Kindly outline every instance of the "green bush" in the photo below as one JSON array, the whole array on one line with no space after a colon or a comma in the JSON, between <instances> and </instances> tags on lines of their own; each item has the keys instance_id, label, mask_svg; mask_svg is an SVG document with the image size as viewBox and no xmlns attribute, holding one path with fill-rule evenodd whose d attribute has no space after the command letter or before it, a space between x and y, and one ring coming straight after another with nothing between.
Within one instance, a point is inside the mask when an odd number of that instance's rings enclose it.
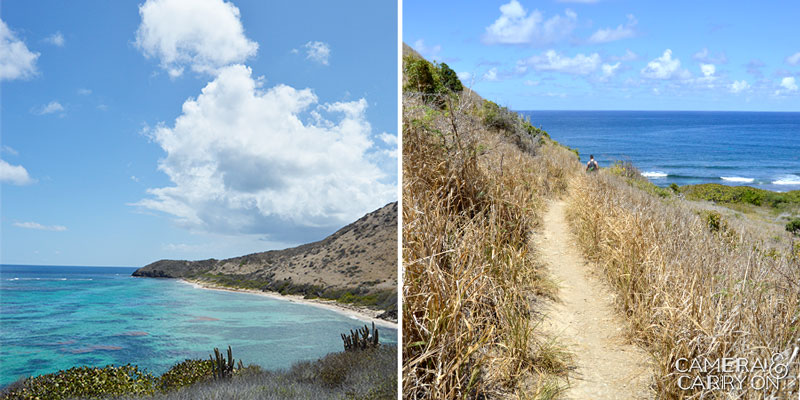
<instances>
[{"instance_id":1,"label":"green bush","mask_svg":"<svg viewBox=\"0 0 800 400\"><path fill-rule=\"evenodd\" d=\"M482 112L482 117L484 125L490 128L509 131L513 130L516 125L521 122L520 121L519 115L509 110L505 107L501 107L489 100L484 100Z\"/></svg>"},{"instance_id":2,"label":"green bush","mask_svg":"<svg viewBox=\"0 0 800 400\"><path fill-rule=\"evenodd\" d=\"M137 366L128 365L122 366L109 365L101 368L95 367L76 367L54 373L29 378L9 388L1 399L8 400L55 400L72 398L76 397L92 399L123 395L147 395L155 393L156 379L148 373L140 372Z\"/></svg>"},{"instance_id":3,"label":"green bush","mask_svg":"<svg viewBox=\"0 0 800 400\"><path fill-rule=\"evenodd\" d=\"M709 211L704 214L704 219L707 226L711 232L719 232L721 230L726 228L726 224L722 217L721 213L714 211Z\"/></svg>"},{"instance_id":4,"label":"green bush","mask_svg":"<svg viewBox=\"0 0 800 400\"><path fill-rule=\"evenodd\" d=\"M213 362L210 360L189 359L177 364L171 368L158 379L158 386L161 391L168 391L176 389L202 381L213 377Z\"/></svg>"},{"instance_id":5,"label":"green bush","mask_svg":"<svg viewBox=\"0 0 800 400\"><path fill-rule=\"evenodd\" d=\"M435 73L433 65L426 60L414 57L406 57L404 61L405 75L408 81L403 89L428 94L433 94L440 91L439 86L435 77Z\"/></svg>"},{"instance_id":6,"label":"green bush","mask_svg":"<svg viewBox=\"0 0 800 400\"><path fill-rule=\"evenodd\" d=\"M457 75L455 71L450 68L446 63L440 63L438 70L439 79L441 83L442 87L454 92L460 92L463 90L463 86Z\"/></svg>"},{"instance_id":7,"label":"green bush","mask_svg":"<svg viewBox=\"0 0 800 400\"><path fill-rule=\"evenodd\" d=\"M786 224L786 230L792 234L800 236L800 218L795 218L791 220Z\"/></svg>"},{"instance_id":8,"label":"green bush","mask_svg":"<svg viewBox=\"0 0 800 400\"><path fill-rule=\"evenodd\" d=\"M674 193L679 193L680 189L678 185L674 182L670 184L669 187Z\"/></svg>"},{"instance_id":9,"label":"green bush","mask_svg":"<svg viewBox=\"0 0 800 400\"><path fill-rule=\"evenodd\" d=\"M538 136L546 138L550 138L549 134L545 131L540 128L536 127L531 124L529 120L524 120L522 125L527 134L533 137Z\"/></svg>"},{"instance_id":10,"label":"green bush","mask_svg":"<svg viewBox=\"0 0 800 400\"><path fill-rule=\"evenodd\" d=\"M681 188L681 190L689 200L704 200L727 204L748 204L758 206L765 206L773 208L782 208L800 205L800 191L776 192L745 186L729 186L710 183L708 184L688 185Z\"/></svg>"}]
</instances>

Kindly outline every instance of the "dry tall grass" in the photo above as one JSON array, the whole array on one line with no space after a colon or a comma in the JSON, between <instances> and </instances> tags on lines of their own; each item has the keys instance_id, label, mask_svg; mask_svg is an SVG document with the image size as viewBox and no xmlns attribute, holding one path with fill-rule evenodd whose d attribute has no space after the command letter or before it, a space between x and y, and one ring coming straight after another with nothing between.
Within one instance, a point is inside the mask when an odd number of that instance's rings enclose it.
<instances>
[{"instance_id":1,"label":"dry tall grass","mask_svg":"<svg viewBox=\"0 0 800 400\"><path fill-rule=\"evenodd\" d=\"M536 155L525 153L508 137L509 132L489 131L481 123L473 100L446 97L444 110L426 104L417 96L407 93L404 97L403 166L403 257L404 261L403 316L403 396L408 399L431 398L435 399L499 397L514 392L519 383L538 372L557 374L564 372L563 356L553 345L534 331L535 320L530 307L533 295L553 296L555 286L544 278L528 247L530 233L538 224L544 196L566 189L567 170L575 163L574 155L553 145L539 146ZM538 385L539 397L547 397L559 391L556 385L543 381Z\"/></svg>"},{"instance_id":2,"label":"dry tall grass","mask_svg":"<svg viewBox=\"0 0 800 400\"><path fill-rule=\"evenodd\" d=\"M674 364L681 358L713 361L728 357L743 357L752 362L781 353L788 358L797 342L800 312L800 263L790 255L769 251L750 233L717 221L711 225L679 202L666 202L629 185L620 178L609 174L591 176L579 175L571 182L569 196L569 216L585 255L603 268L610 284L616 289L618 307L629 319L631 336L651 353L656 363L656 388L659 398L672 399L727 398L786 398L797 391L796 377L798 373L795 363L779 389L755 390L747 382L755 373L738 374L746 380L742 390L713 390L709 387L683 390L678 386L680 374ZM714 373L695 373L705 379Z\"/></svg>"}]
</instances>

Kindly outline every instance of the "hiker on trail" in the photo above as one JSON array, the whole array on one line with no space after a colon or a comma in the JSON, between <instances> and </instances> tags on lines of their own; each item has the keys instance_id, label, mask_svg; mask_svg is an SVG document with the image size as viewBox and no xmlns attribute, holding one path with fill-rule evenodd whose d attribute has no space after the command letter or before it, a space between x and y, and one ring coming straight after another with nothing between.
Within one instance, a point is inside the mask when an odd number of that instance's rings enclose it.
<instances>
[{"instance_id":1,"label":"hiker on trail","mask_svg":"<svg viewBox=\"0 0 800 400\"><path fill-rule=\"evenodd\" d=\"M589 172L595 172L599 169L599 165L592 155L590 155L590 159L587 163L587 168L585 169Z\"/></svg>"}]
</instances>

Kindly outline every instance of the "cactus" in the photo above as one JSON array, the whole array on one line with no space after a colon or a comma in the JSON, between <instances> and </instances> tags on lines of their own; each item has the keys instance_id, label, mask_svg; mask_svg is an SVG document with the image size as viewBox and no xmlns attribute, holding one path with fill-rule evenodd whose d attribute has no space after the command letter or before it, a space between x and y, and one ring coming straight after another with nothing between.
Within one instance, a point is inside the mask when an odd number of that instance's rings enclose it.
<instances>
[{"instance_id":1,"label":"cactus","mask_svg":"<svg viewBox=\"0 0 800 400\"><path fill-rule=\"evenodd\" d=\"M379 335L374 323L373 321L371 332L367 324L363 328L359 328L354 331L352 329L349 335L345 334L341 334L345 351L362 350L368 348L374 348L378 346L379 340Z\"/></svg>"},{"instance_id":2,"label":"cactus","mask_svg":"<svg viewBox=\"0 0 800 400\"><path fill-rule=\"evenodd\" d=\"M232 355L232 350L230 345L227 350L227 358L220 352L218 348L214 348L214 357L210 356L212 362L213 372L214 379L222 379L227 378L233 375L235 361ZM241 359L239 362L240 369L242 365Z\"/></svg>"}]
</instances>

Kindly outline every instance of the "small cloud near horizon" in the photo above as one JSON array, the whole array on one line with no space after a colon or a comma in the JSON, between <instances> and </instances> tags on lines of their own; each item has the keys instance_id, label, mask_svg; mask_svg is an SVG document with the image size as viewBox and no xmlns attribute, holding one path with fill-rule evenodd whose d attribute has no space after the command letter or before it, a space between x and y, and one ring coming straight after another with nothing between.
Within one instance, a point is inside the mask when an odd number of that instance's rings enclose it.
<instances>
[{"instance_id":1,"label":"small cloud near horizon","mask_svg":"<svg viewBox=\"0 0 800 400\"><path fill-rule=\"evenodd\" d=\"M65 231L68 229L64 226L58 225L52 225L48 226L35 222L15 222L13 225L17 227L28 229L40 230L49 231Z\"/></svg>"}]
</instances>

